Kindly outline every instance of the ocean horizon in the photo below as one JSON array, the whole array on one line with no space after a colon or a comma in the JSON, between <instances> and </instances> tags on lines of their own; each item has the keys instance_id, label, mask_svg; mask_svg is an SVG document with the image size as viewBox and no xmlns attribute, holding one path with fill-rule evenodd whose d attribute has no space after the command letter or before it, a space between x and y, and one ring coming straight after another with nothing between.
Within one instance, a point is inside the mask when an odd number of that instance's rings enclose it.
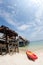
<instances>
[{"instance_id":1,"label":"ocean horizon","mask_svg":"<svg viewBox=\"0 0 43 65\"><path fill-rule=\"evenodd\" d=\"M34 51L37 50L41 50L43 47L43 40L38 40L40 41L31 41L26 47L26 49Z\"/></svg>"}]
</instances>

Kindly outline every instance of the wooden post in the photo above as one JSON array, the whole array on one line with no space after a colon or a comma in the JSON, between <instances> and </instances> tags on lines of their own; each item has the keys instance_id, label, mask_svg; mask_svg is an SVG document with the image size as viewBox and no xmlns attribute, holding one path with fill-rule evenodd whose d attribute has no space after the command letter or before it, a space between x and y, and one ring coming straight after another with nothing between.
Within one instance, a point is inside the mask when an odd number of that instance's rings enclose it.
<instances>
[{"instance_id":1,"label":"wooden post","mask_svg":"<svg viewBox=\"0 0 43 65\"><path fill-rule=\"evenodd\" d=\"M7 48L6 53L8 53L8 49L7 38L7 33L6 29L4 29L5 39L6 37L5 41L6 47Z\"/></svg>"}]
</instances>

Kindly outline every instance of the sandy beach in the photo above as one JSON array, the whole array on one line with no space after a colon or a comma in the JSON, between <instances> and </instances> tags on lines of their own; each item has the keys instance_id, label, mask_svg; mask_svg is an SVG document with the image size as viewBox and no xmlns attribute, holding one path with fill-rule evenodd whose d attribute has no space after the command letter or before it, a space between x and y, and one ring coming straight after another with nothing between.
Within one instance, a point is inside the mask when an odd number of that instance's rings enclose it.
<instances>
[{"instance_id":1,"label":"sandy beach","mask_svg":"<svg viewBox=\"0 0 43 65\"><path fill-rule=\"evenodd\" d=\"M20 51L19 53L15 53L12 55L6 54L8 55L1 56L0 54L0 65L43 65L43 54L42 50L39 50L34 52L38 57L38 59L34 61L28 59L26 53L24 51L24 53Z\"/></svg>"}]
</instances>

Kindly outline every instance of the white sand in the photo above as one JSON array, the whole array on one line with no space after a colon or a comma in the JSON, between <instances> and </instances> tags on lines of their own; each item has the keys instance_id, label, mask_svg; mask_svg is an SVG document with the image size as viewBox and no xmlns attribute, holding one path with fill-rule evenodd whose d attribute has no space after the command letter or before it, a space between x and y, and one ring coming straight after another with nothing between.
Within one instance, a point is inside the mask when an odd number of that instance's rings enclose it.
<instances>
[{"instance_id":1,"label":"white sand","mask_svg":"<svg viewBox=\"0 0 43 65\"><path fill-rule=\"evenodd\" d=\"M38 58L35 62L31 60L28 59L26 54L24 53L16 53L15 55L15 53L12 55L6 54L8 55L0 56L0 65L43 65L43 52L41 51L37 52L39 51L37 51L35 52L38 57Z\"/></svg>"}]
</instances>

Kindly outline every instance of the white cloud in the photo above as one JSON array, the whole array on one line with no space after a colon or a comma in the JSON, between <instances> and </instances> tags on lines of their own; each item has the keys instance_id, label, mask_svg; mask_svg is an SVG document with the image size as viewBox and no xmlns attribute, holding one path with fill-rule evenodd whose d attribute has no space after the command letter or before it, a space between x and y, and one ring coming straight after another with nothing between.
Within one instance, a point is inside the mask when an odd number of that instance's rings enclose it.
<instances>
[{"instance_id":1,"label":"white cloud","mask_svg":"<svg viewBox=\"0 0 43 65\"><path fill-rule=\"evenodd\" d=\"M0 0L0 4L4 3L2 2L4 1Z\"/></svg>"},{"instance_id":2,"label":"white cloud","mask_svg":"<svg viewBox=\"0 0 43 65\"><path fill-rule=\"evenodd\" d=\"M39 40L43 39L43 37L40 36L43 36L43 26L37 26L35 27L34 28L30 35L30 39L33 40Z\"/></svg>"},{"instance_id":3,"label":"white cloud","mask_svg":"<svg viewBox=\"0 0 43 65\"><path fill-rule=\"evenodd\" d=\"M0 10L0 16L1 16L5 19L7 23L12 25L14 26L18 25L14 22L16 21L13 21L12 16L11 14L3 10L4 11Z\"/></svg>"},{"instance_id":4,"label":"white cloud","mask_svg":"<svg viewBox=\"0 0 43 65\"><path fill-rule=\"evenodd\" d=\"M16 13L13 9L12 14L16 14Z\"/></svg>"},{"instance_id":5,"label":"white cloud","mask_svg":"<svg viewBox=\"0 0 43 65\"><path fill-rule=\"evenodd\" d=\"M0 9L0 16L2 16L6 21L8 24L10 24L14 26L18 29L18 31L23 31L24 32L25 31L26 33L31 33L29 34L30 35L30 39L34 40L34 39L37 39L40 38L41 35L43 35L43 20L42 19L43 19L43 0L30 0L30 1L29 0L24 0L23 2L26 2L23 5L21 5L22 3L20 3L20 0L19 1L18 3L14 4L14 2L11 1L11 4L9 5L5 6L8 7L8 9L11 9L11 12L5 11L4 7L3 9ZM22 7L24 7L26 12L29 13L26 16L29 14L33 12L27 12L28 9L30 9L31 10L31 8L32 8L32 11L35 13L33 14L34 16L33 16L34 17L34 20L32 20L31 22L28 21L28 23L27 22L23 23L21 21L18 22L18 21L15 21L14 15L15 16L15 8L16 6L19 8L18 3L21 5L20 7L21 7L21 10L22 10ZM35 12L33 10L34 9L34 5L37 9ZM18 15L18 11L20 11L20 9L17 10L16 13ZM0 0L0 3L2 3L2 0ZM23 6L23 5L25 5ZM23 33L23 34L25 34ZM14 0L13 1L14 1ZM2 6L3 7L3 6ZM29 8L30 7L30 8ZM33 8L32 7L33 7ZM35 15L34 15L35 14ZM13 19L14 18L14 19ZM21 24L22 23L22 24ZM32 28L33 27L33 28ZM21 33L20 33L21 34ZM27 34L26 34L27 35ZM42 38L43 38L43 37Z\"/></svg>"},{"instance_id":6,"label":"white cloud","mask_svg":"<svg viewBox=\"0 0 43 65\"><path fill-rule=\"evenodd\" d=\"M42 2L39 0L30 0L35 4L40 4Z\"/></svg>"},{"instance_id":7,"label":"white cloud","mask_svg":"<svg viewBox=\"0 0 43 65\"><path fill-rule=\"evenodd\" d=\"M11 25L16 26L17 29L18 27L18 25L22 24L18 22L15 18L13 20L13 15L15 15L15 11L13 9L12 12L13 13L7 12L3 9L4 10L0 9L0 16L4 18L7 23ZM8 6L8 8L10 8L14 9L14 7L12 6Z\"/></svg>"},{"instance_id":8,"label":"white cloud","mask_svg":"<svg viewBox=\"0 0 43 65\"><path fill-rule=\"evenodd\" d=\"M35 13L35 18L33 22L32 23L32 28L34 25L33 31L30 36L30 37L33 41L34 40L38 39L36 40L40 39L38 40L43 39L43 37L41 39L41 36L43 36L43 4L43 0L36 0L40 3L37 4L39 4L38 8Z\"/></svg>"},{"instance_id":9,"label":"white cloud","mask_svg":"<svg viewBox=\"0 0 43 65\"><path fill-rule=\"evenodd\" d=\"M16 27L18 30L18 26L22 23L19 23L14 17L14 21L13 18L13 14L12 14L9 12L3 11L5 10L0 10L0 16L4 18L6 22L14 27Z\"/></svg>"},{"instance_id":10,"label":"white cloud","mask_svg":"<svg viewBox=\"0 0 43 65\"><path fill-rule=\"evenodd\" d=\"M35 13L35 21L40 25L42 25L43 23L43 21L41 21L43 18L43 0L39 0L41 3L38 4L40 5Z\"/></svg>"},{"instance_id":11,"label":"white cloud","mask_svg":"<svg viewBox=\"0 0 43 65\"><path fill-rule=\"evenodd\" d=\"M29 25L24 24L24 25L19 26L18 29L22 31L23 29L23 31L29 28Z\"/></svg>"},{"instance_id":12,"label":"white cloud","mask_svg":"<svg viewBox=\"0 0 43 65\"><path fill-rule=\"evenodd\" d=\"M14 9L14 7L10 5L9 5L6 7L13 9Z\"/></svg>"}]
</instances>

